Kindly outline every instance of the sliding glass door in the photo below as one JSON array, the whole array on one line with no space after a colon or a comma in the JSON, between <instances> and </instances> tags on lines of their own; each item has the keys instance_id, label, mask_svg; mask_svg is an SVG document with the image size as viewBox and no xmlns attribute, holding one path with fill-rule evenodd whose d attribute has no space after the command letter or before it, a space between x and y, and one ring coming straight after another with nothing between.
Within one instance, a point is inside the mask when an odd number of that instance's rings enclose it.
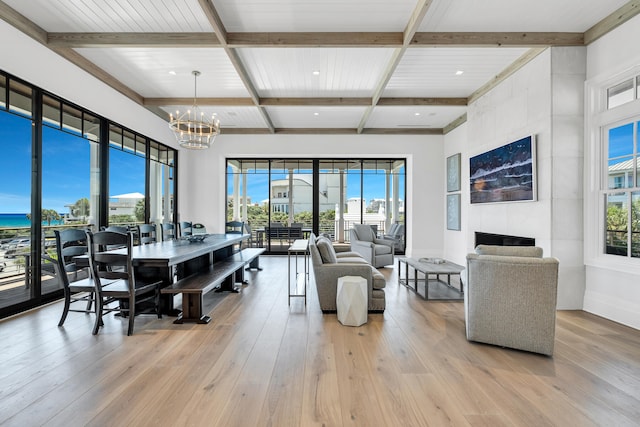
<instances>
[{"instance_id":1,"label":"sliding glass door","mask_svg":"<svg viewBox=\"0 0 640 427\"><path fill-rule=\"evenodd\" d=\"M336 245L349 246L349 229L356 223L370 224L379 236L387 234L393 224L402 224L404 228L405 180L405 159L227 159L227 220L237 220L249 225L252 235L252 242L266 248L271 253L285 253L291 242L297 238L305 237L311 232L328 235ZM396 246L396 253L404 253L404 239L401 235Z\"/></svg>"}]
</instances>

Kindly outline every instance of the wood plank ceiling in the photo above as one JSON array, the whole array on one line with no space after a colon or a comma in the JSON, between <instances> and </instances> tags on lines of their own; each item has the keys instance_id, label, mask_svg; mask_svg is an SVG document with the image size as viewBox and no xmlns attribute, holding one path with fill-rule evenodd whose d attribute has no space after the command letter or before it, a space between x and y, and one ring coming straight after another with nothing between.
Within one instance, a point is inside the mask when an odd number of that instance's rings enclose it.
<instances>
[{"instance_id":1,"label":"wood plank ceiling","mask_svg":"<svg viewBox=\"0 0 640 427\"><path fill-rule=\"evenodd\" d=\"M197 103L206 114L215 113L222 123L222 133L326 133L443 134L465 121L466 106L549 46L585 46L640 12L640 0L562 0L541 0L534 2L519 0L357 0L276 0L260 2L249 0L57 0L0 0L0 16L12 25L167 120L169 112L188 109L193 104L194 86L191 70L200 70Z\"/></svg>"}]
</instances>

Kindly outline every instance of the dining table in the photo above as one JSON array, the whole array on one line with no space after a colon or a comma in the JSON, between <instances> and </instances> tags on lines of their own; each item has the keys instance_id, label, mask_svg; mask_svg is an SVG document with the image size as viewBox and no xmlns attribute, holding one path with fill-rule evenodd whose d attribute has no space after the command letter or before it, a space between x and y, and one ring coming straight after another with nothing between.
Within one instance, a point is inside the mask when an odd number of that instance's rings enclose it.
<instances>
[{"instance_id":1,"label":"dining table","mask_svg":"<svg viewBox=\"0 0 640 427\"><path fill-rule=\"evenodd\" d=\"M229 233L227 234L213 234L201 235L197 238L184 238L151 243L150 244L134 246L131 253L136 278L143 280L153 281L162 280L161 287L169 286L175 281L199 272L207 271L211 265L234 254L234 246L238 245L249 238L250 234ZM173 294L161 294L160 303L160 309L163 314L177 315L181 312L173 307ZM81 265L83 257L88 262L87 255L76 257ZM117 249L113 252L123 252L127 249ZM224 291L234 291L230 289L220 289Z\"/></svg>"}]
</instances>

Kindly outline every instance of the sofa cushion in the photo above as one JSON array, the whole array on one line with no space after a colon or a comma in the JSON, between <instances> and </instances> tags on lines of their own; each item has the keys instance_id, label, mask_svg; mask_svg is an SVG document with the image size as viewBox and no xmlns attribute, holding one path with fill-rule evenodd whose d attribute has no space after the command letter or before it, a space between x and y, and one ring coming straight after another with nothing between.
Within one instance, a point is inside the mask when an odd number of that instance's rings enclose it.
<instances>
[{"instance_id":1,"label":"sofa cushion","mask_svg":"<svg viewBox=\"0 0 640 427\"><path fill-rule=\"evenodd\" d=\"M474 251L479 255L488 255L509 256L532 257L542 258L543 253L542 248L533 246L508 246L486 245L478 245Z\"/></svg>"},{"instance_id":2,"label":"sofa cushion","mask_svg":"<svg viewBox=\"0 0 640 427\"><path fill-rule=\"evenodd\" d=\"M337 263L337 259L335 251L332 244L326 239L320 238L316 240L316 245L322 259L323 263L328 263L332 264Z\"/></svg>"},{"instance_id":3,"label":"sofa cushion","mask_svg":"<svg viewBox=\"0 0 640 427\"><path fill-rule=\"evenodd\" d=\"M353 257L338 257L337 260L338 263L346 263L365 264L369 264L364 258L356 256L351 256Z\"/></svg>"}]
</instances>

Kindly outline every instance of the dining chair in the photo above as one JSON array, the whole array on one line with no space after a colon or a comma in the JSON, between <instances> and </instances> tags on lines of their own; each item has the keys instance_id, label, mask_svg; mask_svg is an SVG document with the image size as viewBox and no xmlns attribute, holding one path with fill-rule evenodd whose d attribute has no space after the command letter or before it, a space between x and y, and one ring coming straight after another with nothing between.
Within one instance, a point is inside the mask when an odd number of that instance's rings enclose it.
<instances>
[{"instance_id":1,"label":"dining chair","mask_svg":"<svg viewBox=\"0 0 640 427\"><path fill-rule=\"evenodd\" d=\"M162 233L161 240L163 241L172 240L176 239L176 229L174 224L172 223L162 223L161 231Z\"/></svg>"},{"instance_id":2,"label":"dining chair","mask_svg":"<svg viewBox=\"0 0 640 427\"><path fill-rule=\"evenodd\" d=\"M143 245L153 243L157 241L156 236L156 228L155 224L141 224L137 226L138 244Z\"/></svg>"},{"instance_id":3,"label":"dining chair","mask_svg":"<svg viewBox=\"0 0 640 427\"><path fill-rule=\"evenodd\" d=\"M132 261L133 233L121 233L106 231L93 233L87 232L89 251L90 272L95 287L96 297L96 319L93 330L94 335L98 333L100 327L104 325L103 316L111 312L118 312L123 318L128 317L128 328L127 335L132 335L136 313L136 305L148 301L153 301L153 314L157 314L158 318L162 317L159 305L161 280L149 282L145 282L136 279ZM114 251L104 250L111 245L123 245L124 249Z\"/></svg>"},{"instance_id":4,"label":"dining chair","mask_svg":"<svg viewBox=\"0 0 640 427\"><path fill-rule=\"evenodd\" d=\"M180 237L189 236L193 235L193 231L192 222L185 221L181 221L179 224L179 231Z\"/></svg>"},{"instance_id":5,"label":"dining chair","mask_svg":"<svg viewBox=\"0 0 640 427\"><path fill-rule=\"evenodd\" d=\"M95 288L87 267L82 267L77 264L75 257L86 254L88 250L87 241L87 236L84 230L76 229L67 229L63 230L55 230L56 260L43 253L42 257L48 264L53 266L53 276L59 280L64 292L64 307L58 326L63 326L69 312L75 312L92 313L96 311L91 307L95 301ZM76 302L82 302L86 303L85 309L72 309L71 304Z\"/></svg>"}]
</instances>

